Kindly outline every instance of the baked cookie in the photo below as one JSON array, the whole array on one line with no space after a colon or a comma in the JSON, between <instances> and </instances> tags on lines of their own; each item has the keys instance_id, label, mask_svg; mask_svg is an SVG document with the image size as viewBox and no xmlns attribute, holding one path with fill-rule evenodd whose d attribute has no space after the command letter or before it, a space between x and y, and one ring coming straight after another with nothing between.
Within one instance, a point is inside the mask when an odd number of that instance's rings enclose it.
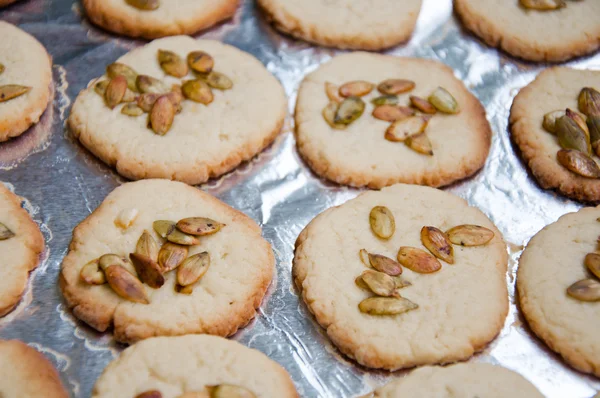
<instances>
[{"instance_id":1,"label":"baked cookie","mask_svg":"<svg viewBox=\"0 0 600 398\"><path fill-rule=\"evenodd\" d=\"M483 397L488 398L543 398L542 394L528 381L522 376L517 373L502 367L486 363L468 363L452 365L447 367L424 367L413 371L407 376L391 382L380 388L376 389L370 397L377 398L461 398Z\"/></svg>"},{"instance_id":2,"label":"baked cookie","mask_svg":"<svg viewBox=\"0 0 600 398\"><path fill-rule=\"evenodd\" d=\"M571 171L561 164L558 159L558 153L561 149L560 140L557 133L546 131L543 125L545 115L555 111L564 111L568 108L579 113L578 98L583 88L588 87L600 89L600 71L578 70L561 67L554 67L542 71L532 83L520 90L513 102L510 115L510 127L512 138L520 150L521 156L542 188L547 189L553 189L570 198L582 201L600 201L600 179L581 176ZM592 154L593 162L598 162L599 158ZM578 3L569 1L569 5Z\"/></svg>"},{"instance_id":3,"label":"baked cookie","mask_svg":"<svg viewBox=\"0 0 600 398\"><path fill-rule=\"evenodd\" d=\"M577 212L564 215L557 221L545 227L531 239L520 258L517 279L520 307L533 332L553 350L562 356L567 363L580 371L600 377L600 339L598 332L600 325L600 301L592 302L581 301L576 294L567 290L575 283L586 278L591 279L588 293L596 289L596 300L600 300L600 282L586 266L594 261L595 254L588 257L587 253L595 253L598 249L597 239L600 234L600 208L585 208Z\"/></svg>"},{"instance_id":4,"label":"baked cookie","mask_svg":"<svg viewBox=\"0 0 600 398\"><path fill-rule=\"evenodd\" d=\"M535 3L530 0L512 0L508 1L486 0L454 0L454 7L464 26L489 45L501 49L514 56L531 61L542 61L559 62L594 52L600 47L600 25L597 21L597 15L600 15L600 3L596 1L563 1L564 8L545 11L525 8L521 3ZM544 2L548 4L561 2L552 0Z\"/></svg>"},{"instance_id":5,"label":"baked cookie","mask_svg":"<svg viewBox=\"0 0 600 398\"><path fill-rule=\"evenodd\" d=\"M29 272L38 266L40 254L44 251L44 239L37 225L21 206L21 199L7 189L4 185L0 182L0 254L0 301L0 316L3 316L13 310L20 300L27 285Z\"/></svg>"},{"instance_id":6,"label":"baked cookie","mask_svg":"<svg viewBox=\"0 0 600 398\"><path fill-rule=\"evenodd\" d=\"M177 337L161 337L149 339L129 347L115 360L111 362L97 381L91 398L126 397L134 398L145 392L155 391L160 394L151 397L172 398L195 397L209 397L209 391L217 388L220 394L214 392L210 397L267 397L294 398L298 397L293 383L290 377L282 367L257 350L248 348L237 342L214 336L200 335L190 335ZM231 388L242 389L246 394L234 395Z\"/></svg>"},{"instance_id":7,"label":"baked cookie","mask_svg":"<svg viewBox=\"0 0 600 398\"><path fill-rule=\"evenodd\" d=\"M505 277L507 266L506 246L499 231L480 210L469 206L465 200L448 193L427 187L400 184L377 191L366 192L340 206L326 210L309 223L297 239L293 268L293 277L309 309L340 351L367 367L393 370L421 365L447 363L468 359L492 340L502 328L508 309L508 298ZM436 251L436 257L429 253L433 241L436 247L443 243L444 248Z\"/></svg>"},{"instance_id":8,"label":"baked cookie","mask_svg":"<svg viewBox=\"0 0 600 398\"><path fill-rule=\"evenodd\" d=\"M11 24L0 21L0 72L0 143L21 134L40 119L48 104L50 96L52 80L51 59L43 46L32 36Z\"/></svg>"},{"instance_id":9,"label":"baked cookie","mask_svg":"<svg viewBox=\"0 0 600 398\"><path fill-rule=\"evenodd\" d=\"M379 188L399 182L435 186L443 186L472 175L484 165L491 143L491 130L482 105L453 74L452 70L443 64L431 60L395 57L358 52L338 56L304 78L299 90L295 116L297 144L300 154L317 174L340 184ZM341 92L363 96L358 99L350 96L342 101L335 116L340 117L343 109L352 118L353 105L359 109L353 116L363 114L344 128L344 124L325 119L329 107L342 100ZM431 95L441 92L447 95L438 106L452 103L455 114L440 112L428 100ZM424 138L427 142L409 141L414 137ZM396 133L389 137L393 125L398 127ZM388 105L375 108L374 101ZM420 107L408 107L413 102ZM419 145L411 149L409 143ZM417 134L425 129L425 135ZM382 109L387 112L376 114Z\"/></svg>"},{"instance_id":10,"label":"baked cookie","mask_svg":"<svg viewBox=\"0 0 600 398\"><path fill-rule=\"evenodd\" d=\"M93 23L107 30L130 37L139 37L150 39L184 34L189 35L211 27L221 21L231 18L235 14L239 0L82 0L87 16Z\"/></svg>"},{"instance_id":11,"label":"baked cookie","mask_svg":"<svg viewBox=\"0 0 600 398\"><path fill-rule=\"evenodd\" d=\"M164 178L177 180L192 184L199 184L230 171L242 162L250 159L271 143L280 132L286 112L286 97L282 86L256 58L231 46L214 41L194 40L186 35L156 40L121 57L116 63L133 68L129 87L150 95L127 91L121 99L134 102L116 105L112 110L106 96L108 78L104 76L91 82L89 86L79 94L71 110L69 125L74 135L87 148L106 163L115 167L118 173L129 179ZM166 50L175 59L180 70L169 72L185 76L181 78L169 75L162 69L158 59L159 50ZM200 55L203 51L206 56L193 60L195 69L214 68L211 74L194 74L185 59L194 52ZM171 89L172 84L177 92L168 94L177 96L172 107L167 100L158 101L155 97ZM114 80L122 81L116 73L126 73L108 66ZM140 113L122 114L131 107ZM110 100L118 102L120 92ZM152 114L158 122L149 124ZM135 73L142 88L137 88ZM159 107L161 112L152 111Z\"/></svg>"},{"instance_id":12,"label":"baked cookie","mask_svg":"<svg viewBox=\"0 0 600 398\"><path fill-rule=\"evenodd\" d=\"M270 245L261 237L261 229L248 217L200 190L182 183L165 180L146 180L122 185L114 190L94 212L75 228L69 252L62 264L60 287L73 314L99 331L104 331L113 324L115 340L128 343L154 336L205 333L226 336L233 334L252 319L273 276L274 258ZM183 221L186 226L165 225L161 220ZM204 219L182 220L193 217L206 217L211 220ZM201 229L189 229L199 224Z\"/></svg>"},{"instance_id":13,"label":"baked cookie","mask_svg":"<svg viewBox=\"0 0 600 398\"><path fill-rule=\"evenodd\" d=\"M0 395L7 398L13 397L26 398L36 398L40 397L55 398L68 398L69 395L62 384L59 375L57 371L44 355L20 341L16 340L0 340L0 372L2 376L0 379Z\"/></svg>"},{"instance_id":14,"label":"baked cookie","mask_svg":"<svg viewBox=\"0 0 600 398\"><path fill-rule=\"evenodd\" d=\"M349 0L258 0L258 4L262 9L267 19L280 31L290 35L316 44L346 49L380 50L394 46L408 40L413 32L421 6L421 0L408 0L400 2L393 0L375 0L358 2Z\"/></svg>"}]
</instances>

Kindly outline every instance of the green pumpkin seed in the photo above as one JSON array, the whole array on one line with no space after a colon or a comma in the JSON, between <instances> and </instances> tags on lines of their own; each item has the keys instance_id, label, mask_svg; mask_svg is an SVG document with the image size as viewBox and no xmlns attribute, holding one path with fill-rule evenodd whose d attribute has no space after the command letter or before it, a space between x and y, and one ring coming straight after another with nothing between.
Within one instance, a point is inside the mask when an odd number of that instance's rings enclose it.
<instances>
[{"instance_id":1,"label":"green pumpkin seed","mask_svg":"<svg viewBox=\"0 0 600 398\"><path fill-rule=\"evenodd\" d=\"M399 100L399 98L395 95L383 95L372 99L371 101L373 105L377 106L386 105L394 105L398 104Z\"/></svg>"},{"instance_id":2,"label":"green pumpkin seed","mask_svg":"<svg viewBox=\"0 0 600 398\"><path fill-rule=\"evenodd\" d=\"M151 111L154 104L162 95L160 94L151 93L147 93L139 96L137 100L137 104L144 112L148 113Z\"/></svg>"},{"instance_id":3,"label":"green pumpkin seed","mask_svg":"<svg viewBox=\"0 0 600 398\"><path fill-rule=\"evenodd\" d=\"M161 248L158 254L158 262L162 269L163 273L168 272L178 267L186 258L189 250L187 246L178 245L170 242L166 242Z\"/></svg>"},{"instance_id":4,"label":"green pumpkin seed","mask_svg":"<svg viewBox=\"0 0 600 398\"><path fill-rule=\"evenodd\" d=\"M213 71L205 75L199 75L199 78L208 84L212 88L223 90L227 90L233 88L233 81L229 77L222 73L215 71Z\"/></svg>"},{"instance_id":5,"label":"green pumpkin seed","mask_svg":"<svg viewBox=\"0 0 600 398\"><path fill-rule=\"evenodd\" d=\"M212 56L205 52L201 51L195 51L188 54L187 58L187 62L190 68L195 71L199 73L207 74L211 72L214 66L214 60Z\"/></svg>"},{"instance_id":6,"label":"green pumpkin seed","mask_svg":"<svg viewBox=\"0 0 600 398\"><path fill-rule=\"evenodd\" d=\"M176 77L180 78L185 77L188 73L188 66L186 62L180 56L175 53L171 51L165 50L158 50L158 61L161 67L166 74Z\"/></svg>"},{"instance_id":7,"label":"green pumpkin seed","mask_svg":"<svg viewBox=\"0 0 600 398\"><path fill-rule=\"evenodd\" d=\"M162 136L166 134L170 129L174 120L176 110L171 100L165 95L157 99L153 106L149 116L150 126L155 133Z\"/></svg>"},{"instance_id":8,"label":"green pumpkin seed","mask_svg":"<svg viewBox=\"0 0 600 398\"><path fill-rule=\"evenodd\" d=\"M556 126L559 145L564 149L574 149L589 155L591 152L591 144L588 135L575 120L574 120L566 115L556 120Z\"/></svg>"},{"instance_id":9,"label":"green pumpkin seed","mask_svg":"<svg viewBox=\"0 0 600 398\"><path fill-rule=\"evenodd\" d=\"M566 115L565 110L557 110L548 113L544 115L542 126L548 133L556 134L557 129L556 126L556 121L560 118Z\"/></svg>"},{"instance_id":10,"label":"green pumpkin seed","mask_svg":"<svg viewBox=\"0 0 600 398\"><path fill-rule=\"evenodd\" d=\"M584 153L577 150L567 149L560 149L557 154L557 159L560 164L572 172L586 178L600 178L600 168L596 162L590 157Z\"/></svg>"},{"instance_id":11,"label":"green pumpkin seed","mask_svg":"<svg viewBox=\"0 0 600 398\"><path fill-rule=\"evenodd\" d=\"M190 246L199 244L200 241L195 236L187 234L177 229L175 229L169 233L166 238L170 242L182 245Z\"/></svg>"},{"instance_id":12,"label":"green pumpkin seed","mask_svg":"<svg viewBox=\"0 0 600 398\"><path fill-rule=\"evenodd\" d=\"M31 87L24 86L11 84L9 85L4 85L0 86L0 103L8 101L23 95L30 91Z\"/></svg>"},{"instance_id":13,"label":"green pumpkin seed","mask_svg":"<svg viewBox=\"0 0 600 398\"><path fill-rule=\"evenodd\" d=\"M600 115L595 115L587 117L586 123L588 128L591 143L593 144L598 141L600 141Z\"/></svg>"},{"instance_id":14,"label":"green pumpkin seed","mask_svg":"<svg viewBox=\"0 0 600 398\"><path fill-rule=\"evenodd\" d=\"M171 91L170 87L168 86L160 80L150 76L144 75L138 75L136 81L136 85L138 90L142 93L148 93L165 94Z\"/></svg>"},{"instance_id":15,"label":"green pumpkin seed","mask_svg":"<svg viewBox=\"0 0 600 398\"><path fill-rule=\"evenodd\" d=\"M127 270L128 268L128 261L124 258L115 254L110 253L101 256L98 260L98 263L101 269L104 270L112 265L116 265L122 267Z\"/></svg>"},{"instance_id":16,"label":"green pumpkin seed","mask_svg":"<svg viewBox=\"0 0 600 398\"><path fill-rule=\"evenodd\" d=\"M584 132L588 137L589 140L589 131L586 122L586 117L568 108L567 108L565 112L565 116L569 118L577 124Z\"/></svg>"},{"instance_id":17,"label":"green pumpkin seed","mask_svg":"<svg viewBox=\"0 0 600 398\"><path fill-rule=\"evenodd\" d=\"M158 220L153 222L153 228L157 234L163 238L164 239L166 239L167 235L173 231L176 227L176 223L172 221L166 220Z\"/></svg>"},{"instance_id":18,"label":"green pumpkin seed","mask_svg":"<svg viewBox=\"0 0 600 398\"><path fill-rule=\"evenodd\" d=\"M449 114L456 114L460 112L460 107L458 103L454 97L445 89L441 87L439 87L429 96L428 100L438 111Z\"/></svg>"},{"instance_id":19,"label":"green pumpkin seed","mask_svg":"<svg viewBox=\"0 0 600 398\"><path fill-rule=\"evenodd\" d=\"M107 281L103 270L100 268L98 259L95 259L86 264L80 271L80 278L88 284L95 285L102 285L108 282Z\"/></svg>"},{"instance_id":20,"label":"green pumpkin seed","mask_svg":"<svg viewBox=\"0 0 600 398\"><path fill-rule=\"evenodd\" d=\"M387 207L383 206L377 206L372 208L369 215L369 221L371 229L376 236L382 239L389 239L394 234L395 230L395 220L393 214Z\"/></svg>"},{"instance_id":21,"label":"green pumpkin seed","mask_svg":"<svg viewBox=\"0 0 600 398\"><path fill-rule=\"evenodd\" d=\"M138 91L136 81L138 75L136 71L132 68L124 64L116 62L111 64L107 66L106 71L107 76L112 79L120 75L126 78L128 88L136 93Z\"/></svg>"},{"instance_id":22,"label":"green pumpkin seed","mask_svg":"<svg viewBox=\"0 0 600 398\"><path fill-rule=\"evenodd\" d=\"M147 257L157 262L159 249L158 245L156 241L148 231L144 231L138 240L136 245L135 252L140 255Z\"/></svg>"},{"instance_id":23,"label":"green pumpkin seed","mask_svg":"<svg viewBox=\"0 0 600 398\"><path fill-rule=\"evenodd\" d=\"M386 297L390 297L396 295L396 285L394 279L390 276L382 272L375 271L371 270L365 270L361 275L362 280L367 287L375 294L379 296Z\"/></svg>"},{"instance_id":24,"label":"green pumpkin seed","mask_svg":"<svg viewBox=\"0 0 600 398\"><path fill-rule=\"evenodd\" d=\"M106 88L104 97L106 105L111 109L113 109L119 104L120 104L126 92L127 88L127 84L126 80L123 76L119 75L110 81Z\"/></svg>"},{"instance_id":25,"label":"green pumpkin seed","mask_svg":"<svg viewBox=\"0 0 600 398\"><path fill-rule=\"evenodd\" d=\"M586 87L581 90L578 100L579 110L584 114L589 117L594 116L600 116L600 92L593 88L589 87Z\"/></svg>"},{"instance_id":26,"label":"green pumpkin seed","mask_svg":"<svg viewBox=\"0 0 600 398\"><path fill-rule=\"evenodd\" d=\"M126 3L133 7L143 11L152 11L158 9L160 5L160 0L125 0Z\"/></svg>"},{"instance_id":27,"label":"green pumpkin seed","mask_svg":"<svg viewBox=\"0 0 600 398\"><path fill-rule=\"evenodd\" d=\"M356 97L348 97L340 104L334 118L334 124L344 124L348 125L356 120L363 114L365 107L365 103L360 98Z\"/></svg>"},{"instance_id":28,"label":"green pumpkin seed","mask_svg":"<svg viewBox=\"0 0 600 398\"><path fill-rule=\"evenodd\" d=\"M4 224L0 222L0 241L9 239L15 236L15 233L14 233Z\"/></svg>"},{"instance_id":29,"label":"green pumpkin seed","mask_svg":"<svg viewBox=\"0 0 600 398\"><path fill-rule=\"evenodd\" d=\"M429 156L433 156L432 145L428 137L425 132L423 132L418 134L412 135L406 138L404 142L406 146L418 153Z\"/></svg>"},{"instance_id":30,"label":"green pumpkin seed","mask_svg":"<svg viewBox=\"0 0 600 398\"><path fill-rule=\"evenodd\" d=\"M121 112L123 114L129 116L136 117L141 115L144 114L144 110L134 103L127 103L122 107Z\"/></svg>"},{"instance_id":31,"label":"green pumpkin seed","mask_svg":"<svg viewBox=\"0 0 600 398\"><path fill-rule=\"evenodd\" d=\"M339 107L338 103L332 101L328 103L328 105L323 109L322 114L324 119L329 125L331 127L335 129L340 130L346 129L347 125L345 124L335 122L335 117Z\"/></svg>"},{"instance_id":32,"label":"green pumpkin seed","mask_svg":"<svg viewBox=\"0 0 600 398\"><path fill-rule=\"evenodd\" d=\"M213 101L214 97L212 92L210 88L207 83L201 80L197 79L198 80L189 80L185 82L182 86L183 95L187 98L195 102L201 103L207 105Z\"/></svg>"},{"instance_id":33,"label":"green pumpkin seed","mask_svg":"<svg viewBox=\"0 0 600 398\"><path fill-rule=\"evenodd\" d=\"M371 315L385 316L388 315L397 315L417 309L418 305L405 298L399 297L370 297L360 302L358 307L359 307L360 312Z\"/></svg>"},{"instance_id":34,"label":"green pumpkin seed","mask_svg":"<svg viewBox=\"0 0 600 398\"><path fill-rule=\"evenodd\" d=\"M110 81L111 80L103 80L94 84L94 91L103 98L104 98L106 90L107 87Z\"/></svg>"},{"instance_id":35,"label":"green pumpkin seed","mask_svg":"<svg viewBox=\"0 0 600 398\"><path fill-rule=\"evenodd\" d=\"M180 286L187 286L195 283L205 275L210 265L210 256L208 252L203 252L191 256L184 261L177 269L177 281Z\"/></svg>"},{"instance_id":36,"label":"green pumpkin seed","mask_svg":"<svg viewBox=\"0 0 600 398\"><path fill-rule=\"evenodd\" d=\"M567 291L568 295L580 301L591 302L600 301L600 284L597 280L591 279L585 279L579 281L568 287Z\"/></svg>"},{"instance_id":37,"label":"green pumpkin seed","mask_svg":"<svg viewBox=\"0 0 600 398\"><path fill-rule=\"evenodd\" d=\"M404 93L413 90L416 84L412 81L403 79L388 79L378 84L378 89L382 94L393 95Z\"/></svg>"}]
</instances>

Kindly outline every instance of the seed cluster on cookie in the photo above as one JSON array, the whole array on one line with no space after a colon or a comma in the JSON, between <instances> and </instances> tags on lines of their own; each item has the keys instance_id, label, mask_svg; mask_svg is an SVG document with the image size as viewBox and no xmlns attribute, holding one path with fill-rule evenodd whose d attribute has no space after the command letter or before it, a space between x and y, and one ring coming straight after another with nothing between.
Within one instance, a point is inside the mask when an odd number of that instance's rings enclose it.
<instances>
[{"instance_id":1,"label":"seed cluster on cookie","mask_svg":"<svg viewBox=\"0 0 600 398\"><path fill-rule=\"evenodd\" d=\"M244 387L230 384L218 384L216 385L207 386L201 391L188 391L176 397L177 398L257 398L257 396L248 389ZM163 398L162 393L158 390L148 390L137 395L135 398Z\"/></svg>"},{"instance_id":2,"label":"seed cluster on cookie","mask_svg":"<svg viewBox=\"0 0 600 398\"><path fill-rule=\"evenodd\" d=\"M600 301L600 254L597 252L593 252L586 255L584 261L584 265L589 272L594 278L586 278L576 282L567 288L567 294L577 300L587 302L595 302ZM600 245L600 238L598 238L598 245ZM600 217L596 220L600 223Z\"/></svg>"}]
</instances>

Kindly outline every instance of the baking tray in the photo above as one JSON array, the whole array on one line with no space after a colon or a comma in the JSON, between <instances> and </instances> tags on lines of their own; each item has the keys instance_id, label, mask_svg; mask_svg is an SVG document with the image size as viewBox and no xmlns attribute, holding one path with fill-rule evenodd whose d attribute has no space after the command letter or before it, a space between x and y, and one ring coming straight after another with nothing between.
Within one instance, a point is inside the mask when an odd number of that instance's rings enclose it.
<instances>
[{"instance_id":1,"label":"baking tray","mask_svg":"<svg viewBox=\"0 0 600 398\"><path fill-rule=\"evenodd\" d=\"M18 338L45 353L56 366L73 397L89 397L95 381L107 364L125 347L114 342L110 333L99 333L77 320L65 306L57 284L61 261L66 254L73 228L94 210L111 190L126 181L79 145L65 126L72 102L90 80L102 74L106 65L144 42L111 35L86 21L80 2L71 0L22 0L0 12L0 19L16 24L39 39L54 59L54 100L38 124L22 136L0 146L0 179L24 199L23 204L40 226L48 245L39 268L31 274L29 287L16 310L0 320L0 339ZM410 42L385 53L434 59L449 64L484 105L494 132L490 155L484 169L474 177L446 188L483 210L504 234L510 257L507 279L510 296L510 311L501 334L482 352L470 360L495 363L517 371L536 385L547 397L590 398L600 387L600 381L572 370L533 336L515 306L514 287L516 262L525 244L537 231L566 213L578 210L581 205L540 189L517 156L507 133L509 108L518 90L530 82L546 65L524 63L489 48L463 30L453 14L451 0L424 0L416 30ZM288 116L283 132L271 147L233 172L199 187L252 217L262 226L264 235L272 244L277 260L277 275L254 321L232 337L247 346L258 349L288 369L302 397L349 397L359 395L404 374L369 370L342 356L326 337L301 300L290 279L294 240L303 228L317 213L355 197L361 190L338 186L317 178L301 160L294 145L292 116ZM292 111L301 78L340 51L321 48L280 35L265 22L253 1L244 1L234 18L196 37L221 40L253 54L282 82L289 97L289 115ZM568 63L573 67L600 69L600 54Z\"/></svg>"}]
</instances>

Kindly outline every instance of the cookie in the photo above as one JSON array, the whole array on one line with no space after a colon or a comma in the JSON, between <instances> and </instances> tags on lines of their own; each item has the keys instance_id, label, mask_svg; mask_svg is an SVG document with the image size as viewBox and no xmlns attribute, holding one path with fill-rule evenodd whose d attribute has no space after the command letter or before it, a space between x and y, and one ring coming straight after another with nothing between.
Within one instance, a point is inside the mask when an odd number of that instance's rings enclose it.
<instances>
[{"instance_id":1,"label":"cookie","mask_svg":"<svg viewBox=\"0 0 600 398\"><path fill-rule=\"evenodd\" d=\"M151 1L129 0L82 0L88 18L95 24L109 31L131 37L139 37L150 39L184 34L190 35L213 26L219 22L230 18L234 15L238 6L238 0L155 0ZM144 3L155 9L141 9L132 5L138 3Z\"/></svg>"},{"instance_id":2,"label":"cookie","mask_svg":"<svg viewBox=\"0 0 600 398\"><path fill-rule=\"evenodd\" d=\"M114 336L117 341L128 343L154 336L205 333L226 336L233 334L252 319L273 276L274 258L271 247L261 236L261 230L253 220L206 193L191 186L166 180L145 180L126 184L115 189L94 212L75 228L69 252L62 264L60 287L73 314L99 331L105 331L109 326L114 325ZM195 238L199 241L185 242L188 246L171 245L171 260L179 258L178 263L158 261L163 283L157 285L148 281L127 261L123 266L135 276L143 279L145 284L137 283L146 299L133 302L118 294L112 284L89 284L81 275L82 268L90 262L110 253L126 258L131 258L130 253L137 252L138 240L146 230L159 249L167 241L155 231L154 222L160 220L178 221L190 217L207 217L215 221L214 225L226 224L216 233ZM179 292L181 261L185 258L191 258L207 251L208 262L201 280L188 282L190 291ZM156 251L150 257L157 263Z\"/></svg>"},{"instance_id":3,"label":"cookie","mask_svg":"<svg viewBox=\"0 0 600 398\"><path fill-rule=\"evenodd\" d=\"M316 174L341 184L379 188L399 182L435 186L443 186L472 175L484 166L491 143L491 130L482 105L453 74L453 70L438 62L424 59L404 58L358 52L338 56L305 77L299 89L295 118L298 151ZM415 112L414 108L408 108L410 95L426 99L439 87L443 87L455 98L460 108L459 114L446 114L441 112L431 115L421 113L417 118L429 118L425 131L432 148L433 155L419 153L407 146L407 142L391 141L385 137L392 122L378 119L372 115L375 109L371 101L382 94L376 88L360 99L366 104L362 116L342 130L332 127L323 116L324 108L331 102L324 88L328 82L338 86L360 80L377 85L387 79L405 79L415 84L414 88L398 95L395 100L409 112Z\"/></svg>"},{"instance_id":4,"label":"cookie","mask_svg":"<svg viewBox=\"0 0 600 398\"><path fill-rule=\"evenodd\" d=\"M294 0L290 1L282 0L258 0L258 4L263 11L267 19L280 31L300 39L321 45L347 49L379 50L392 47L408 40L414 30L421 6L421 0L412 0L399 2L394 0L363 1L359 2L348 0Z\"/></svg>"},{"instance_id":5,"label":"cookie","mask_svg":"<svg viewBox=\"0 0 600 398\"><path fill-rule=\"evenodd\" d=\"M328 209L310 222L297 239L293 267L293 277L309 309L340 351L365 366L393 370L423 365L446 363L468 359L476 352L481 350L501 331L508 309L508 298L505 278L507 267L506 246L499 231L481 211L468 205L466 201L451 194L433 188L399 184L376 191L366 192L340 206ZM409 247L425 250L420 238L422 227L432 226L444 231L464 224L472 224L486 228L488 242L480 246L467 247L453 245L453 266L442 260L436 262L425 252L419 252L427 258L428 271L434 271L433 265L437 265L437 272L424 274L425 268L416 268L413 261L397 254L406 253ZM368 253L386 256L392 263L381 269L396 276L400 267L403 281L396 280L394 293L411 302L402 301L401 305L410 305L410 311L393 315L375 315L365 312L363 301L373 295L355 283L355 279L369 269L358 254L364 248ZM375 206L386 206L395 219L395 231L389 239L382 239L375 235L370 225L371 212ZM398 257L403 267L394 261Z\"/></svg>"},{"instance_id":6,"label":"cookie","mask_svg":"<svg viewBox=\"0 0 600 398\"><path fill-rule=\"evenodd\" d=\"M413 371L407 376L396 380L374 391L373 398L428 398L432 397L441 398L469 398L473 397L502 398L510 397L517 398L543 398L542 394L528 381L522 376L517 373L502 367L486 363L467 363L453 365L446 367L424 367Z\"/></svg>"},{"instance_id":7,"label":"cookie","mask_svg":"<svg viewBox=\"0 0 600 398\"><path fill-rule=\"evenodd\" d=\"M3 316L13 310L20 300L27 286L29 272L38 266L40 255L44 249L44 239L37 225L21 206L21 199L7 189L4 185L0 182L0 254L0 289L0 316Z\"/></svg>"},{"instance_id":8,"label":"cookie","mask_svg":"<svg viewBox=\"0 0 600 398\"><path fill-rule=\"evenodd\" d=\"M554 67L542 71L532 83L522 89L514 99L510 114L510 129L512 137L519 149L521 156L542 188L547 189L553 189L570 198L581 201L595 202L600 200L600 179L586 178L573 173L561 165L557 160L557 153L561 148L557 137L544 129L542 125L545 114L558 110L564 110L568 108L578 112L578 98L581 90L585 87L595 87L600 89L600 71L578 70L561 67ZM593 158L597 163L600 159L594 155ZM577 3L569 2L569 5Z\"/></svg>"},{"instance_id":9,"label":"cookie","mask_svg":"<svg viewBox=\"0 0 600 398\"><path fill-rule=\"evenodd\" d=\"M0 142L16 137L26 131L32 124L37 123L47 106L50 98L52 80L51 59L43 46L32 36L11 24L0 21L0 72ZM2 100L3 96L13 98L6 100ZM9 87L15 85L19 88Z\"/></svg>"},{"instance_id":10,"label":"cookie","mask_svg":"<svg viewBox=\"0 0 600 398\"><path fill-rule=\"evenodd\" d=\"M202 50L213 57L214 71L222 73L231 80L231 87L226 90L212 89L212 102L205 104L186 99L180 103L181 111L175 115L172 124L165 135L157 135L148 125L150 115L129 116L122 113L122 109L126 104L120 104L111 110L93 87L98 81L107 81L105 76L93 81L78 96L71 110L69 125L76 138L88 149L106 163L115 167L118 173L129 179L164 178L177 180L192 184L199 184L230 171L242 162L250 159L271 143L280 132L286 112L286 97L282 86L256 58L231 46L214 41L197 40L184 36L156 40L121 57L118 62L129 66L139 73L161 80L158 84L169 88L174 84L180 85L198 76L190 72L183 78L170 77L162 70L157 58L159 50L170 50L185 60L189 53Z\"/></svg>"},{"instance_id":11,"label":"cookie","mask_svg":"<svg viewBox=\"0 0 600 398\"><path fill-rule=\"evenodd\" d=\"M0 340L0 371L2 375L0 379L0 394L4 397L35 398L39 397L56 398L68 398L69 395L62 384L58 372L44 355L22 342L17 340Z\"/></svg>"},{"instance_id":12,"label":"cookie","mask_svg":"<svg viewBox=\"0 0 600 398\"><path fill-rule=\"evenodd\" d=\"M553 350L562 356L567 363L580 371L600 377L600 347L598 333L600 326L600 302L584 302L571 297L566 290L577 281L587 278L595 278L584 266L586 255L597 251L597 239L600 234L600 224L597 220L600 216L600 208L585 208L579 211L562 216L559 220L545 227L531 239L521 256L517 276L517 284L520 307L532 331Z\"/></svg>"},{"instance_id":13,"label":"cookie","mask_svg":"<svg viewBox=\"0 0 600 398\"><path fill-rule=\"evenodd\" d=\"M198 397L209 396L208 390L217 386L227 385L241 387L254 394L242 396L294 398L298 397L293 383L290 377L282 367L257 350L248 348L239 343L215 336L199 335L151 338L127 348L115 361L111 362L97 381L92 394L92 398L113 397L135 397L143 392L156 391L160 393L162 398L173 398L182 397L186 393L196 393ZM229 397L234 395L225 394L217 396Z\"/></svg>"},{"instance_id":14,"label":"cookie","mask_svg":"<svg viewBox=\"0 0 600 398\"><path fill-rule=\"evenodd\" d=\"M454 0L454 8L466 28L471 31L490 46L499 48L514 56L531 61L541 62L545 61L558 62L594 52L600 47L600 25L597 21L597 17L600 13L600 3L593 1L580 2L568 1L565 8L549 11L529 10L520 5L520 1L472 0Z\"/></svg>"}]
</instances>

